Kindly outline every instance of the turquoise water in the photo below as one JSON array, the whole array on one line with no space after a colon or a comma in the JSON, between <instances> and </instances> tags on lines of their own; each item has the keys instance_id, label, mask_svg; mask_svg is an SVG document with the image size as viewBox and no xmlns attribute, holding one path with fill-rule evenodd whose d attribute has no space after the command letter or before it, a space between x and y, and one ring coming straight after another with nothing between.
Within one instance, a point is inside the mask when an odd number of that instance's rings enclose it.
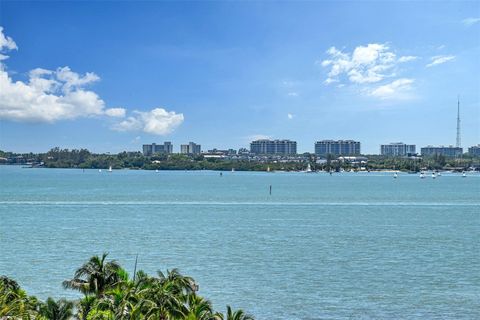
<instances>
[{"instance_id":1,"label":"turquoise water","mask_svg":"<svg viewBox=\"0 0 480 320\"><path fill-rule=\"evenodd\" d=\"M133 271L135 255L139 255L139 268L153 274L157 270L177 267L184 273L192 276L200 283L200 293L210 298L217 309L224 309L227 303L237 308L243 308L260 319L434 319L480 319L480 176L471 173L466 179L457 174L445 174L435 179L419 179L418 175L401 174L394 180L391 173L353 173L333 174L223 172L221 178L218 172L166 172L116 170L111 173L92 170L47 169L24 169L12 166L0 166L0 273L13 277L30 293L42 297L63 295L75 299L76 293L61 289L61 281L72 277L75 269L91 256L106 251L128 269Z\"/></svg>"}]
</instances>

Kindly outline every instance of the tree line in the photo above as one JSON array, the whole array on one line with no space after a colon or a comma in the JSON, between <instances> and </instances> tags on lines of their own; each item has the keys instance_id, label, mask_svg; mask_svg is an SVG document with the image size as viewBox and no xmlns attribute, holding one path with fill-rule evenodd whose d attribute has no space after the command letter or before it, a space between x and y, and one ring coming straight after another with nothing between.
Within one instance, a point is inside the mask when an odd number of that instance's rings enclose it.
<instances>
[{"instance_id":1,"label":"tree line","mask_svg":"<svg viewBox=\"0 0 480 320\"><path fill-rule=\"evenodd\" d=\"M198 286L193 278L182 275L176 268L165 273L158 271L155 276L151 276L142 271L135 272L133 278L114 260L107 261L107 253L100 256L93 256L76 271L73 278L63 282L63 288L78 291L83 297L73 302L64 298L57 300L52 298L42 301L33 296L29 296L14 280L4 276L0 276L0 319L10 319L67 320L71 319L84 320L135 320L139 319L156 320L254 320L252 316L247 314L242 310L234 310L228 305L225 314L214 311L211 302L198 294Z\"/></svg>"},{"instance_id":2,"label":"tree line","mask_svg":"<svg viewBox=\"0 0 480 320\"><path fill-rule=\"evenodd\" d=\"M441 155L436 155L428 157L391 157L376 155L367 155L368 162L364 163L345 161L338 161L336 156L332 155L321 157L308 153L302 154L298 161L283 162L271 160L267 161L261 161L250 159L236 159L206 158L202 155L170 154L158 154L150 156L145 156L140 152L123 152L116 154L95 154L86 149L66 149L54 148L47 152L35 154L34 153L18 154L0 151L0 163L19 164L31 163L51 168L105 169L111 167L117 169L174 170L213 170L228 171L233 169L240 171L265 171L269 169L273 171L298 171L305 170L308 162L313 170L333 171L348 170L386 170L412 171L417 172L421 170L465 170L471 167L480 168L480 158L469 155L464 155L458 158L448 157Z\"/></svg>"}]
</instances>

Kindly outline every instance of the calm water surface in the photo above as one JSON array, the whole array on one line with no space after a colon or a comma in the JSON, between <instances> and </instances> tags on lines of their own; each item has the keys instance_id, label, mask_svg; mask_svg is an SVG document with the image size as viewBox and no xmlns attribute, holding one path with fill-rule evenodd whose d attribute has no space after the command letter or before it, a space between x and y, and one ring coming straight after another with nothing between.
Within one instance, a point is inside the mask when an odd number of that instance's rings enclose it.
<instances>
[{"instance_id":1,"label":"calm water surface","mask_svg":"<svg viewBox=\"0 0 480 320\"><path fill-rule=\"evenodd\" d=\"M212 300L215 308L223 310L227 303L236 308L243 308L260 319L435 319L480 319L480 176L471 174L466 178L453 174L421 180L417 175L402 174L395 180L390 173L365 173L325 174L224 172L221 178L218 172L163 172L118 170L111 173L92 170L44 169L24 169L12 166L0 166L0 273L16 278L28 292L43 298L65 296L75 299L76 293L61 289L61 282L73 276L73 271L91 256L107 251L125 267L133 272L135 254L139 254L139 268L153 274L157 270L177 267L184 273L192 276L200 283L200 292Z\"/></svg>"}]
</instances>

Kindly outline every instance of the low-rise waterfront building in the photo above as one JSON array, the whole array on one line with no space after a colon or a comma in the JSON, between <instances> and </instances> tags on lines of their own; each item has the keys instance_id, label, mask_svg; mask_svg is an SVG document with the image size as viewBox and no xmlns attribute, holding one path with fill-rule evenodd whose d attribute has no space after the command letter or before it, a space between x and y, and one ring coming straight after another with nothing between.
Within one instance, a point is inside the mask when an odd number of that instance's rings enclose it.
<instances>
[{"instance_id":1,"label":"low-rise waterfront building","mask_svg":"<svg viewBox=\"0 0 480 320\"><path fill-rule=\"evenodd\" d=\"M247 155L251 152L246 148L240 148L238 151L238 155Z\"/></svg>"},{"instance_id":2,"label":"low-rise waterfront building","mask_svg":"<svg viewBox=\"0 0 480 320\"><path fill-rule=\"evenodd\" d=\"M208 150L207 153L210 154L228 155L236 155L237 153L237 151L233 149L222 149L224 150L213 148L215 149Z\"/></svg>"},{"instance_id":3,"label":"low-rise waterfront building","mask_svg":"<svg viewBox=\"0 0 480 320\"><path fill-rule=\"evenodd\" d=\"M480 156L480 144L476 146L472 146L468 148L468 153L473 156Z\"/></svg>"},{"instance_id":4,"label":"low-rise waterfront building","mask_svg":"<svg viewBox=\"0 0 480 320\"><path fill-rule=\"evenodd\" d=\"M296 141L286 140L277 140L262 139L256 140L251 142L250 147L250 152L254 154L260 154L281 155L295 155L297 152L297 145Z\"/></svg>"},{"instance_id":5,"label":"low-rise waterfront building","mask_svg":"<svg viewBox=\"0 0 480 320\"><path fill-rule=\"evenodd\" d=\"M361 150L360 147L360 142L351 140L322 140L316 142L314 148L315 146L315 154L319 156L324 156L328 154L337 155L360 155Z\"/></svg>"},{"instance_id":6,"label":"low-rise waterfront building","mask_svg":"<svg viewBox=\"0 0 480 320\"><path fill-rule=\"evenodd\" d=\"M162 144L158 144L154 143L150 144L144 144L143 147L143 155L146 156L150 156L154 154L162 154L160 153L171 154L173 151L173 147L172 143L167 141Z\"/></svg>"},{"instance_id":7,"label":"low-rise waterfront building","mask_svg":"<svg viewBox=\"0 0 480 320\"><path fill-rule=\"evenodd\" d=\"M397 143L383 144L380 147L380 151L381 155L388 156L406 156L411 155L416 153L416 146L414 145L410 145L400 142L395 142Z\"/></svg>"},{"instance_id":8,"label":"low-rise waterfront building","mask_svg":"<svg viewBox=\"0 0 480 320\"><path fill-rule=\"evenodd\" d=\"M442 155L448 157L454 157L461 156L463 153L463 148L459 147L449 146L427 146L421 148L421 155L424 156L429 156Z\"/></svg>"},{"instance_id":9,"label":"low-rise waterfront building","mask_svg":"<svg viewBox=\"0 0 480 320\"><path fill-rule=\"evenodd\" d=\"M184 154L200 154L201 152L201 145L193 142L188 142L190 143L181 145L181 153Z\"/></svg>"}]
</instances>

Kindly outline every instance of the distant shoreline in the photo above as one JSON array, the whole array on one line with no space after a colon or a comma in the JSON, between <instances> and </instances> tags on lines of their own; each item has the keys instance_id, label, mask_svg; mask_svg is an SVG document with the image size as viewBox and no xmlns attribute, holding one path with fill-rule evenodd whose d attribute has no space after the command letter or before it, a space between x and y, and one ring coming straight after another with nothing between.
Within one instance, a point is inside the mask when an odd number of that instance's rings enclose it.
<instances>
[{"instance_id":1,"label":"distant shoreline","mask_svg":"<svg viewBox=\"0 0 480 320\"><path fill-rule=\"evenodd\" d=\"M123 169L140 170L208 170L224 172L229 171L248 171L259 172L263 171L308 172L327 172L356 171L367 172L371 171L398 172L443 171L453 171L458 172L476 170L480 171L480 157L466 155L456 158L439 155L431 156L414 156L392 157L376 155L343 156L333 155L320 156L309 153L294 155L259 155L255 154L224 156L214 156L207 154L158 154L146 156L140 152L123 152L116 154L95 154L85 149L73 150L55 148L47 152L38 154L30 153L20 154L0 151L0 164L50 168L70 168L108 170L111 166L113 170Z\"/></svg>"},{"instance_id":2,"label":"distant shoreline","mask_svg":"<svg viewBox=\"0 0 480 320\"><path fill-rule=\"evenodd\" d=\"M235 169L233 172L259 172L279 173L283 172L288 173L326 173L324 174L333 173L401 173L416 174L424 171L445 172L460 173L466 170L458 168L447 170L426 169L417 171L399 170L390 168L382 169L358 170L346 170L332 171L320 170L308 172L304 170L270 170L269 172L268 167L264 170L260 169ZM231 172L231 170L199 168L180 168L170 169L138 168L112 168L112 171L126 170L139 171L201 171L224 172ZM10 164L0 163L0 166L16 166L28 169L64 169L87 170L103 170L108 171L109 167L93 168L69 167L59 167L37 166L27 166L23 164ZM468 170L471 171L480 171L480 170Z\"/></svg>"}]
</instances>

